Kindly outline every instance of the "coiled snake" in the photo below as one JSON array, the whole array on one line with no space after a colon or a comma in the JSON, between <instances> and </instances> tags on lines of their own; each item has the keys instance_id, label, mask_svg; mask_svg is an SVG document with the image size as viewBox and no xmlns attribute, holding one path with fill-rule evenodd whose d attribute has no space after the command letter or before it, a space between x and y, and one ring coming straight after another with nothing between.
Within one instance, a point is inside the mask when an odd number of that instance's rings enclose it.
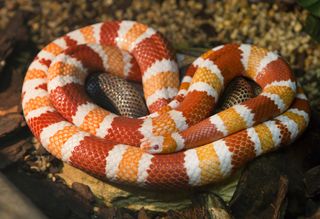
<instances>
[{"instance_id":1,"label":"coiled snake","mask_svg":"<svg viewBox=\"0 0 320 219\"><path fill-rule=\"evenodd\" d=\"M275 53L258 47L244 44L229 44L216 47L197 58L189 67L179 87L178 67L172 51L160 34L145 25L131 21L107 21L82 28L57 39L42 49L31 64L26 74L22 92L22 104L26 121L33 133L50 153L67 163L110 181L146 186L165 187L178 187L199 186L216 182L230 175L235 169L257 156L292 142L304 131L309 121L309 107L306 97L297 85L293 74L287 63ZM106 71L130 80L142 81L146 102L151 115L139 118L132 118L115 115L91 102L84 90L85 79L90 73ZM221 91L236 76L243 76L253 80L263 89L260 95L211 116Z\"/></svg>"}]
</instances>

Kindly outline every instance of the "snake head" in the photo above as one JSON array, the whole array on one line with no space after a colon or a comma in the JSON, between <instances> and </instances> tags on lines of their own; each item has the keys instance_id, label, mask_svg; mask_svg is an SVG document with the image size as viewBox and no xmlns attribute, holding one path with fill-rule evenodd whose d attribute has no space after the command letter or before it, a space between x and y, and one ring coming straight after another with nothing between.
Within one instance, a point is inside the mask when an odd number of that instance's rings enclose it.
<instances>
[{"instance_id":1,"label":"snake head","mask_svg":"<svg viewBox=\"0 0 320 219\"><path fill-rule=\"evenodd\" d=\"M140 145L140 148L148 153L155 154L162 153L163 137L161 136L151 136L153 137L146 138L145 137Z\"/></svg>"},{"instance_id":2,"label":"snake head","mask_svg":"<svg viewBox=\"0 0 320 219\"><path fill-rule=\"evenodd\" d=\"M173 136L176 134L167 134L169 135L160 136L156 136L149 138L145 138L141 144L140 148L145 151L152 154L160 154L173 153L177 151L180 146L177 142L175 137Z\"/></svg>"}]
</instances>

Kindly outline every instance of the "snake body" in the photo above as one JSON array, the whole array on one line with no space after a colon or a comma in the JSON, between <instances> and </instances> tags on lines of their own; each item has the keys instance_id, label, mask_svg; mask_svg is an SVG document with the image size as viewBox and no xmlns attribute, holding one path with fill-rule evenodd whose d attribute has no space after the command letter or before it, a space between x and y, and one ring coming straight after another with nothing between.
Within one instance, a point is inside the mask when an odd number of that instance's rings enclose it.
<instances>
[{"instance_id":1,"label":"snake body","mask_svg":"<svg viewBox=\"0 0 320 219\"><path fill-rule=\"evenodd\" d=\"M115 75L102 73L103 74L95 74L90 77L87 81L86 86L86 90L88 94L95 102L100 104L103 107L111 110L121 115L135 118L140 117L147 115L148 111L146 107L143 99L138 90L132 84L121 78Z\"/></svg>"},{"instance_id":2,"label":"snake body","mask_svg":"<svg viewBox=\"0 0 320 219\"><path fill-rule=\"evenodd\" d=\"M142 98L143 94L142 87L135 83L131 83L120 77L107 73L92 74L88 77L85 87L86 91L93 101L101 106L105 109L122 116L126 116L134 118L142 117L147 115L148 111ZM213 111L215 112L219 112L241 103L259 94L259 87L242 77L238 77L231 81L226 88L222 96L219 100L219 107Z\"/></svg>"},{"instance_id":3,"label":"snake body","mask_svg":"<svg viewBox=\"0 0 320 219\"><path fill-rule=\"evenodd\" d=\"M230 82L230 84L226 88L222 97L222 101L221 99L219 100L221 105L218 109L219 110L225 110L237 104L239 104L245 101L254 97L255 95L254 89L247 80L241 77L239 77Z\"/></svg>"},{"instance_id":4,"label":"snake body","mask_svg":"<svg viewBox=\"0 0 320 219\"><path fill-rule=\"evenodd\" d=\"M26 74L22 92L22 104L26 120L33 133L50 153L67 163L110 181L144 186L165 187L177 187L200 186L219 181L231 174L235 169L257 156L292 142L301 134L308 125L310 112L306 97L296 81L288 64L275 53L247 44L229 44L216 47L202 55L191 64L179 87L178 67L172 51L161 35L151 28L133 21L108 21L82 28L57 39L42 49L31 64ZM147 106L151 114L140 118L133 118L118 116L105 110L91 102L84 91L85 78L93 72L109 72L130 80L142 81ZM256 97L211 116L221 91L236 76L243 76L252 79L262 88L262 92Z\"/></svg>"}]
</instances>

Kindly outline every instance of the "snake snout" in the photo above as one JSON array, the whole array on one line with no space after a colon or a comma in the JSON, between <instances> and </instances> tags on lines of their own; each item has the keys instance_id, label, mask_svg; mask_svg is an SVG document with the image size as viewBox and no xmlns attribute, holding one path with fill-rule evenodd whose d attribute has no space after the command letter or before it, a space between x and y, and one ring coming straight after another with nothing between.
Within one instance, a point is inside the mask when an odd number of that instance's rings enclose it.
<instances>
[{"instance_id":1,"label":"snake snout","mask_svg":"<svg viewBox=\"0 0 320 219\"><path fill-rule=\"evenodd\" d=\"M144 151L148 153L155 154L162 153L162 139L156 137L152 139L146 139L141 143L140 148Z\"/></svg>"},{"instance_id":2,"label":"snake snout","mask_svg":"<svg viewBox=\"0 0 320 219\"><path fill-rule=\"evenodd\" d=\"M159 150L160 146L156 144L157 145L153 145L151 148L155 150Z\"/></svg>"},{"instance_id":3,"label":"snake snout","mask_svg":"<svg viewBox=\"0 0 320 219\"><path fill-rule=\"evenodd\" d=\"M161 150L159 145L157 144L155 145L141 145L140 148L144 151L148 153L154 154L161 153L162 150Z\"/></svg>"}]
</instances>

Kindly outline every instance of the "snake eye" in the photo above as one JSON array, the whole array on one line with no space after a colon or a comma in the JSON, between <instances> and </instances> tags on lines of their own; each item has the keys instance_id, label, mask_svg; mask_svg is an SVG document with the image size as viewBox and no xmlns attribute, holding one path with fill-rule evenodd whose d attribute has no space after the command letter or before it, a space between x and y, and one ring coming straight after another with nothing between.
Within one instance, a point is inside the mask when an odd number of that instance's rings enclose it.
<instances>
[{"instance_id":1,"label":"snake eye","mask_svg":"<svg viewBox=\"0 0 320 219\"><path fill-rule=\"evenodd\" d=\"M153 146L154 151L155 150L158 150L159 149L159 145L157 144Z\"/></svg>"}]
</instances>

